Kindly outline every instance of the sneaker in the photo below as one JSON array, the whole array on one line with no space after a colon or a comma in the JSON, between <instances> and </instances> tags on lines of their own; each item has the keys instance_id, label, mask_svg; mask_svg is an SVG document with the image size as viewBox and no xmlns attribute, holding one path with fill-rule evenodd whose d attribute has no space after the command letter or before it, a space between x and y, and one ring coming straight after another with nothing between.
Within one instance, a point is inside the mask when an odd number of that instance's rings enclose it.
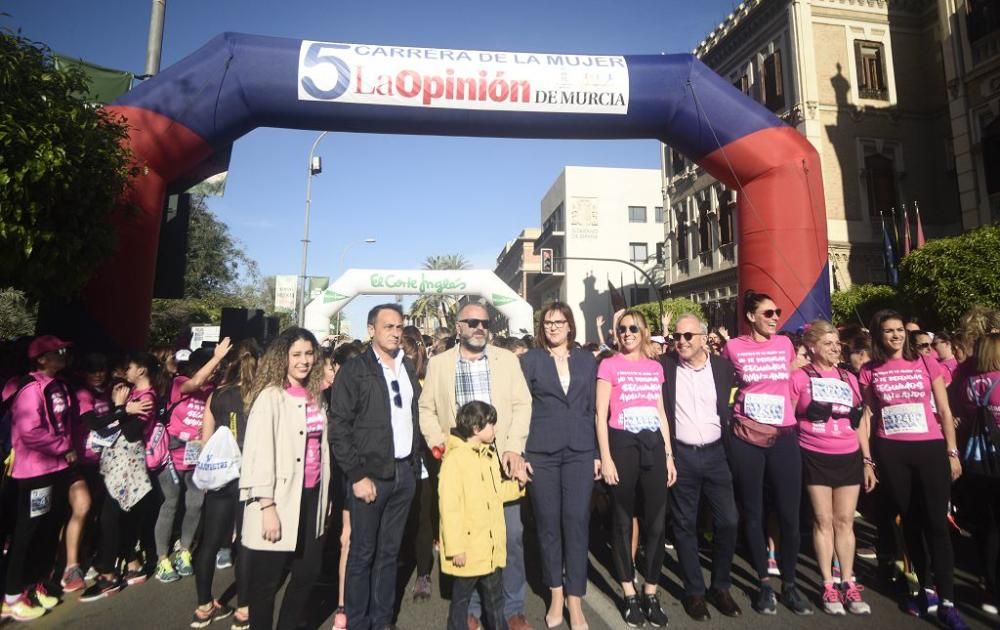
<instances>
[{"instance_id":1,"label":"sneaker","mask_svg":"<svg viewBox=\"0 0 1000 630\"><path fill-rule=\"evenodd\" d=\"M230 548L223 548L217 551L215 565L216 563L216 568L220 570L229 568L233 566L232 556L232 552Z\"/></svg>"},{"instance_id":2,"label":"sneaker","mask_svg":"<svg viewBox=\"0 0 1000 630\"><path fill-rule=\"evenodd\" d=\"M134 586L142 584L148 580L149 574L145 569L127 569L127 570L123 578L124 582L129 586Z\"/></svg>"},{"instance_id":3,"label":"sneaker","mask_svg":"<svg viewBox=\"0 0 1000 630\"><path fill-rule=\"evenodd\" d=\"M192 558L190 551L185 549L178 552L175 555L173 563L177 573L180 577L189 577L193 575L194 571L193 569Z\"/></svg>"},{"instance_id":4,"label":"sneaker","mask_svg":"<svg viewBox=\"0 0 1000 630\"><path fill-rule=\"evenodd\" d=\"M834 583L824 583L824 590L821 599L823 603L823 611L828 614L835 615L846 615L844 604L841 600L841 595Z\"/></svg>"},{"instance_id":5,"label":"sneaker","mask_svg":"<svg viewBox=\"0 0 1000 630\"><path fill-rule=\"evenodd\" d=\"M11 618L19 622L32 621L41 617L47 612L44 608L33 604L25 594L22 594L15 602L9 603L4 599L0 613L0 618Z\"/></svg>"},{"instance_id":6,"label":"sneaker","mask_svg":"<svg viewBox=\"0 0 1000 630\"><path fill-rule=\"evenodd\" d=\"M667 626L668 622L668 617L662 608L657 594L642 594L641 606L644 617L652 627L661 628Z\"/></svg>"},{"instance_id":7,"label":"sneaker","mask_svg":"<svg viewBox=\"0 0 1000 630\"><path fill-rule=\"evenodd\" d=\"M90 566L84 577L85 581L92 581L98 578L99 573L94 566Z\"/></svg>"},{"instance_id":8,"label":"sneaker","mask_svg":"<svg viewBox=\"0 0 1000 630\"><path fill-rule=\"evenodd\" d=\"M871 614L871 609L869 604L863 601L861 593L863 591L863 587L857 584L856 581L852 580L842 585L842 599L849 613L855 615L866 615Z\"/></svg>"},{"instance_id":9,"label":"sneaker","mask_svg":"<svg viewBox=\"0 0 1000 630\"><path fill-rule=\"evenodd\" d=\"M105 598L121 590L123 584L121 578L116 576L109 580L102 576L98 576L97 580L89 587L84 591L80 598L80 602L90 602Z\"/></svg>"},{"instance_id":10,"label":"sneaker","mask_svg":"<svg viewBox=\"0 0 1000 630\"><path fill-rule=\"evenodd\" d=\"M664 550L667 551L673 551L675 550L675 546L672 542L668 541L665 541L664 546Z\"/></svg>"},{"instance_id":11,"label":"sneaker","mask_svg":"<svg viewBox=\"0 0 1000 630\"><path fill-rule=\"evenodd\" d=\"M231 624L230 630L249 630L250 626L249 617L247 613L241 613L238 609L234 611ZM344 618L345 622L343 626L336 626L336 616L333 628L336 630L346 629L346 615Z\"/></svg>"},{"instance_id":12,"label":"sneaker","mask_svg":"<svg viewBox=\"0 0 1000 630\"><path fill-rule=\"evenodd\" d=\"M64 593L68 593L83 589L86 585L83 572L78 565L73 565L65 570L60 582L63 589Z\"/></svg>"},{"instance_id":13,"label":"sneaker","mask_svg":"<svg viewBox=\"0 0 1000 630\"><path fill-rule=\"evenodd\" d=\"M202 628L206 627L212 623L229 617L234 613L233 609L216 601L212 601L212 607L206 611L199 606L193 614L192 619L189 625L192 628Z\"/></svg>"},{"instance_id":14,"label":"sneaker","mask_svg":"<svg viewBox=\"0 0 1000 630\"><path fill-rule=\"evenodd\" d=\"M916 597L908 596L905 600L902 607L905 613L915 617L922 617L924 613L923 607L920 601Z\"/></svg>"},{"instance_id":15,"label":"sneaker","mask_svg":"<svg viewBox=\"0 0 1000 630\"><path fill-rule=\"evenodd\" d=\"M348 625L347 622L347 617L344 608L338 608L334 615L333 630L347 630Z\"/></svg>"},{"instance_id":16,"label":"sneaker","mask_svg":"<svg viewBox=\"0 0 1000 630\"><path fill-rule=\"evenodd\" d=\"M981 610L986 613L990 615L997 616L1000 612L995 604L988 602L983 602L981 605Z\"/></svg>"},{"instance_id":17,"label":"sneaker","mask_svg":"<svg viewBox=\"0 0 1000 630\"><path fill-rule=\"evenodd\" d=\"M937 614L939 622L948 630L969 630L969 626L963 620L954 605L952 605L950 606L940 606Z\"/></svg>"},{"instance_id":18,"label":"sneaker","mask_svg":"<svg viewBox=\"0 0 1000 630\"><path fill-rule=\"evenodd\" d=\"M940 599L937 592L934 589L926 588L924 589L925 601L925 610L927 614L933 614L937 612L940 604Z\"/></svg>"},{"instance_id":19,"label":"sneaker","mask_svg":"<svg viewBox=\"0 0 1000 630\"><path fill-rule=\"evenodd\" d=\"M163 558L157 565L155 575L157 580L163 583L171 583L179 580L180 576L175 569L173 564L169 558Z\"/></svg>"},{"instance_id":20,"label":"sneaker","mask_svg":"<svg viewBox=\"0 0 1000 630\"><path fill-rule=\"evenodd\" d=\"M772 587L766 582L761 582L757 597L753 605L754 610L761 614L770 615L776 615L777 610L776 605L776 597Z\"/></svg>"},{"instance_id":21,"label":"sneaker","mask_svg":"<svg viewBox=\"0 0 1000 630\"><path fill-rule=\"evenodd\" d=\"M780 577L781 574L779 569L775 558L772 556L768 558L768 565L767 572L769 576Z\"/></svg>"},{"instance_id":22,"label":"sneaker","mask_svg":"<svg viewBox=\"0 0 1000 630\"><path fill-rule=\"evenodd\" d=\"M803 597L795 585L783 585L781 597L782 603L797 615L804 616L812 615L814 612L805 597Z\"/></svg>"},{"instance_id":23,"label":"sneaker","mask_svg":"<svg viewBox=\"0 0 1000 630\"><path fill-rule=\"evenodd\" d=\"M627 626L635 628L643 627L645 621L645 617L640 606L638 596L635 595L631 596L625 596L624 620Z\"/></svg>"},{"instance_id":24,"label":"sneaker","mask_svg":"<svg viewBox=\"0 0 1000 630\"><path fill-rule=\"evenodd\" d=\"M49 592L43 584L39 583L29 593L29 599L47 611L53 610L60 602L59 598L49 593Z\"/></svg>"},{"instance_id":25,"label":"sneaker","mask_svg":"<svg viewBox=\"0 0 1000 630\"><path fill-rule=\"evenodd\" d=\"M431 578L429 574L424 576L419 576L416 578L413 590L413 601L429 600L431 596Z\"/></svg>"}]
</instances>

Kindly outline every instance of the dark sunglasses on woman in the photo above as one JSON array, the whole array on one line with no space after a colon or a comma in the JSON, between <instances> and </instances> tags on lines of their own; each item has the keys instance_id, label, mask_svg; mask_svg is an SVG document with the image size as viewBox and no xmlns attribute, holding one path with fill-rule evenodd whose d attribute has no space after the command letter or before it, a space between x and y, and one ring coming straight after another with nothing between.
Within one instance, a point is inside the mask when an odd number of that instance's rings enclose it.
<instances>
[{"instance_id":1,"label":"dark sunglasses on woman","mask_svg":"<svg viewBox=\"0 0 1000 630\"><path fill-rule=\"evenodd\" d=\"M626 332L630 332L636 334L640 332L640 328L635 324L629 326L619 325L617 329L618 334L623 334Z\"/></svg>"}]
</instances>

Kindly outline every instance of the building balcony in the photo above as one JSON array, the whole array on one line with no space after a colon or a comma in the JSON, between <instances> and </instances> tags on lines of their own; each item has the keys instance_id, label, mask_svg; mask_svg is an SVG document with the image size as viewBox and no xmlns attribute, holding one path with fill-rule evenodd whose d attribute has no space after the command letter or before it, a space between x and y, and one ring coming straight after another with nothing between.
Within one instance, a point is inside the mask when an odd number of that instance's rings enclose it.
<instances>
[{"instance_id":1,"label":"building balcony","mask_svg":"<svg viewBox=\"0 0 1000 630\"><path fill-rule=\"evenodd\" d=\"M550 218L546 222L540 235L535 241L534 248L534 253L538 254L541 248L550 246L550 242L557 242L561 243L561 239L565 239L565 227L564 222L560 219L554 220Z\"/></svg>"}]
</instances>

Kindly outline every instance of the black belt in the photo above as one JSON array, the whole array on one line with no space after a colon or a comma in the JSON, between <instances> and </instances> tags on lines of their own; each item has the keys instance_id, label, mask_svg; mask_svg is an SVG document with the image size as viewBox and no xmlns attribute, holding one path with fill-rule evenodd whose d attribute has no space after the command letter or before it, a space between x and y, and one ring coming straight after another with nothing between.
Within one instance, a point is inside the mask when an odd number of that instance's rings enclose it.
<instances>
[{"instance_id":1,"label":"black belt","mask_svg":"<svg viewBox=\"0 0 1000 630\"><path fill-rule=\"evenodd\" d=\"M688 444L680 441L676 441L676 445L684 448L690 450L696 451L701 450L705 450L719 446L723 444L722 438L710 443L699 445Z\"/></svg>"}]
</instances>

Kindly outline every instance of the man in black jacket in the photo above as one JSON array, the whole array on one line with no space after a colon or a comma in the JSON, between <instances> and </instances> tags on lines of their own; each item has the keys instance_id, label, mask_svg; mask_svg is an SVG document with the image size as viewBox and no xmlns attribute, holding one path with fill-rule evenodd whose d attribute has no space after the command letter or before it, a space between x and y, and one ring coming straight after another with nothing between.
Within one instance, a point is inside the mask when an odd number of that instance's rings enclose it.
<instances>
[{"instance_id":1,"label":"man in black jacket","mask_svg":"<svg viewBox=\"0 0 1000 630\"><path fill-rule=\"evenodd\" d=\"M685 593L683 603L686 613L698 622L711 618L706 603L711 602L724 616L738 616L742 612L730 594L730 571L736 543L738 516L727 455L731 415L729 399L734 377L733 367L729 361L710 353L707 346L707 327L695 314L685 314L678 319L673 337L677 350L660 358L664 368L664 400L677 471L677 482L671 489L670 498L674 536ZM703 492L710 506L713 517L712 583L707 595L698 555L697 523L700 497Z\"/></svg>"},{"instance_id":2,"label":"man in black jacket","mask_svg":"<svg viewBox=\"0 0 1000 630\"><path fill-rule=\"evenodd\" d=\"M415 492L419 461L418 401L421 389L413 366L404 356L400 343L404 317L398 304L384 304L374 307L368 315L369 350L344 364L333 384L329 437L334 457L348 478L347 504L351 514L351 537L345 584L345 609L350 630L391 628L395 597L396 567L408 512Z\"/></svg>"}]
</instances>

